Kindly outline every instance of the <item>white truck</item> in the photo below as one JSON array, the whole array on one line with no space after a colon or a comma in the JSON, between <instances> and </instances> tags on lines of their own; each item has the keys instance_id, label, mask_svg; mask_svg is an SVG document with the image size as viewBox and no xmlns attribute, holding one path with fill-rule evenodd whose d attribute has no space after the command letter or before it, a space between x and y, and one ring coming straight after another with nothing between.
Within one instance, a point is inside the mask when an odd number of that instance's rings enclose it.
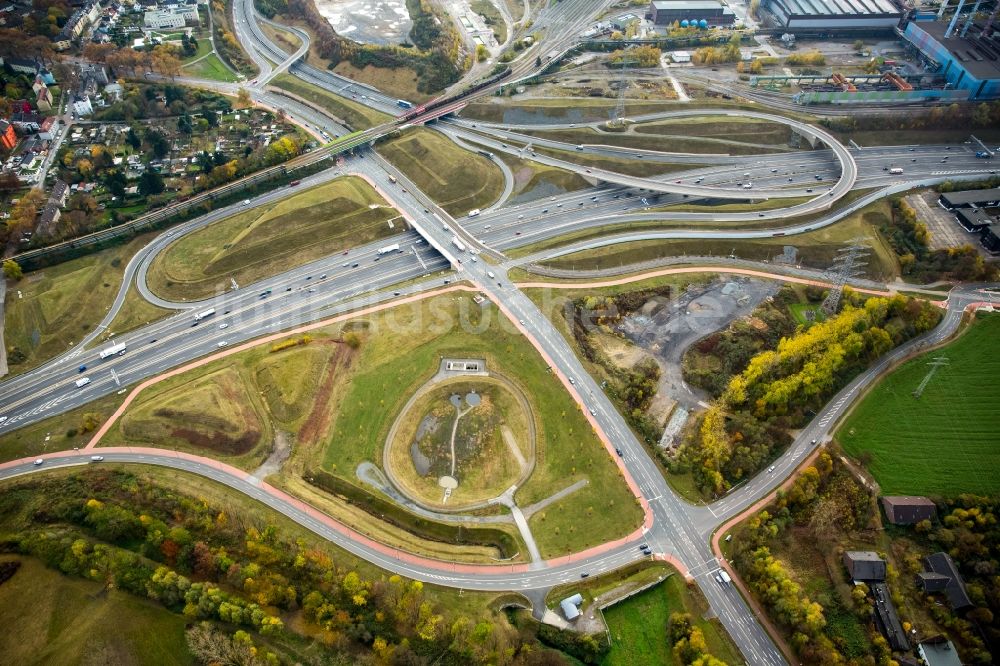
<instances>
[{"instance_id":1,"label":"white truck","mask_svg":"<svg viewBox=\"0 0 1000 666\"><path fill-rule=\"evenodd\" d=\"M477 208L472 210L468 213L468 217L473 218L471 217L475 217L479 215L481 211Z\"/></svg>"},{"instance_id":2,"label":"white truck","mask_svg":"<svg viewBox=\"0 0 1000 666\"><path fill-rule=\"evenodd\" d=\"M452 236L451 241L454 246L460 251L462 252L466 251L466 247L456 236Z\"/></svg>"},{"instance_id":3,"label":"white truck","mask_svg":"<svg viewBox=\"0 0 1000 666\"><path fill-rule=\"evenodd\" d=\"M99 352L100 359L104 360L110 357L123 354L126 350L126 345L119 343L111 346Z\"/></svg>"},{"instance_id":4,"label":"white truck","mask_svg":"<svg viewBox=\"0 0 1000 666\"><path fill-rule=\"evenodd\" d=\"M731 578L726 570L720 568L719 576L724 584L731 584Z\"/></svg>"},{"instance_id":5,"label":"white truck","mask_svg":"<svg viewBox=\"0 0 1000 666\"><path fill-rule=\"evenodd\" d=\"M378 249L376 253L380 256L399 251L400 247L398 243L396 243Z\"/></svg>"},{"instance_id":6,"label":"white truck","mask_svg":"<svg viewBox=\"0 0 1000 666\"><path fill-rule=\"evenodd\" d=\"M85 386L91 382L91 379L88 377L83 377L75 381L76 388L81 388Z\"/></svg>"},{"instance_id":7,"label":"white truck","mask_svg":"<svg viewBox=\"0 0 1000 666\"><path fill-rule=\"evenodd\" d=\"M195 314L194 317L195 321L200 321L215 314L215 308L210 308L206 310Z\"/></svg>"},{"instance_id":8,"label":"white truck","mask_svg":"<svg viewBox=\"0 0 1000 666\"><path fill-rule=\"evenodd\" d=\"M902 168L900 167L893 167L889 169L889 173L894 175L903 174L904 172Z\"/></svg>"}]
</instances>

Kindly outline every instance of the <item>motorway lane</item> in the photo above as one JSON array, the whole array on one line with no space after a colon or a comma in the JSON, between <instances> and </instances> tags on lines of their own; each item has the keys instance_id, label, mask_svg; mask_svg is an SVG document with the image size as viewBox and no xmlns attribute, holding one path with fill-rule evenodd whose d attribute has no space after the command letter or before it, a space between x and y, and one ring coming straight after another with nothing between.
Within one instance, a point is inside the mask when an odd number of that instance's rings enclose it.
<instances>
[{"instance_id":1,"label":"motorway lane","mask_svg":"<svg viewBox=\"0 0 1000 666\"><path fill-rule=\"evenodd\" d=\"M351 251L350 255L327 258L292 271L199 303L196 310L214 307L217 313L195 327L193 309L115 338L114 342L128 345L125 355L101 361L98 348L88 350L68 362L51 363L0 384L0 403L8 420L0 425L0 433L43 419L113 392L118 388L216 350L220 342L231 344L324 318L331 312L354 308L373 299L392 298L392 291L379 292L391 285L424 277L447 269L447 263L425 247L413 232L408 233L412 244L401 251L379 257L376 244ZM429 287L426 280L395 289L403 294L421 291ZM73 383L81 376L91 377L91 383L80 389ZM88 370L78 373L75 365L86 365ZM273 292L267 297L260 297L267 289Z\"/></svg>"}]
</instances>

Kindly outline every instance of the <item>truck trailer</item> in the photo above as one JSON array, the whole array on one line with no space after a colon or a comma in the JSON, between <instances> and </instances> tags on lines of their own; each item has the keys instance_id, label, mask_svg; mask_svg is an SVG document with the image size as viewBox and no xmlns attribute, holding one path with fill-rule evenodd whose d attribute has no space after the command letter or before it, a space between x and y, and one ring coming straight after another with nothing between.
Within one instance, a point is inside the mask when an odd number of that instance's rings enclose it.
<instances>
[{"instance_id":1,"label":"truck trailer","mask_svg":"<svg viewBox=\"0 0 1000 666\"><path fill-rule=\"evenodd\" d=\"M126 345L119 343L100 351L99 355L102 360L106 359L113 356L118 355L124 354L126 349Z\"/></svg>"}]
</instances>

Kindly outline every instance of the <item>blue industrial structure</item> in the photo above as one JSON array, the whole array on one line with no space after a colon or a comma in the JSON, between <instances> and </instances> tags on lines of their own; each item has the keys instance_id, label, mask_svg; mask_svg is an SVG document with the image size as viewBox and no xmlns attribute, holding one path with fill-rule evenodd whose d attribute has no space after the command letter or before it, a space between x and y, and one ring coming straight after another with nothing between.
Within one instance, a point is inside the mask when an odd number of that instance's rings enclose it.
<instances>
[{"instance_id":1,"label":"blue industrial structure","mask_svg":"<svg viewBox=\"0 0 1000 666\"><path fill-rule=\"evenodd\" d=\"M949 25L942 22L909 22L905 28L904 37L929 61L938 67L936 73L946 80L950 88L968 92L968 100L983 100L1000 99L1000 42L997 38L1000 33L992 33L987 29L982 29L970 20L961 29L957 28L958 11Z\"/></svg>"}]
</instances>

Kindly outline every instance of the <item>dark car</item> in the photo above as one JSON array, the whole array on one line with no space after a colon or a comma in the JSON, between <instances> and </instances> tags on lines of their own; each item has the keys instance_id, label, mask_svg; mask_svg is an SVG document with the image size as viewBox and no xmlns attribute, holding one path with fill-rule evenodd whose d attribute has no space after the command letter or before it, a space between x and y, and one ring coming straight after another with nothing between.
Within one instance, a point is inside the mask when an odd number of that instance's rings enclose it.
<instances>
[{"instance_id":1,"label":"dark car","mask_svg":"<svg viewBox=\"0 0 1000 666\"><path fill-rule=\"evenodd\" d=\"M85 371L86 371L87 367L86 365L82 365L78 367L78 372L81 373Z\"/></svg>"}]
</instances>

